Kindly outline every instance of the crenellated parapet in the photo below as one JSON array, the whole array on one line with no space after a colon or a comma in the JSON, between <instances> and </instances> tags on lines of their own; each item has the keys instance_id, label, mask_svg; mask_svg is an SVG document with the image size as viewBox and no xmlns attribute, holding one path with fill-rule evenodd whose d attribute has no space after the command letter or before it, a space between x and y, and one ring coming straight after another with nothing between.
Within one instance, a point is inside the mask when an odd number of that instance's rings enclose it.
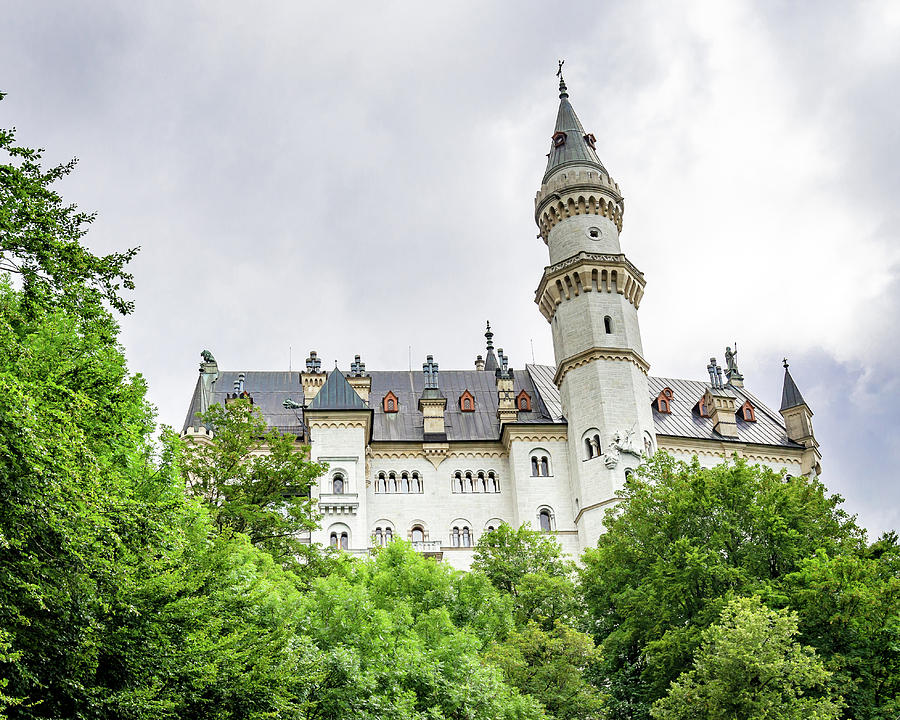
<instances>
[{"instance_id":1,"label":"crenellated parapet","mask_svg":"<svg viewBox=\"0 0 900 720\"><path fill-rule=\"evenodd\" d=\"M637 310L644 292L645 282L643 274L622 254L607 254L582 252L577 255L551 266L546 267L535 295L535 301L548 322L552 320L557 308L561 303L587 292L613 292L623 295Z\"/></svg>"},{"instance_id":2,"label":"crenellated parapet","mask_svg":"<svg viewBox=\"0 0 900 720\"><path fill-rule=\"evenodd\" d=\"M547 244L550 231L556 224L569 217L592 214L605 217L614 223L621 233L624 213L624 201L618 185L609 175L598 170L586 170L568 171L555 176L547 183L542 185L535 198L535 221L540 229L542 238Z\"/></svg>"}]
</instances>

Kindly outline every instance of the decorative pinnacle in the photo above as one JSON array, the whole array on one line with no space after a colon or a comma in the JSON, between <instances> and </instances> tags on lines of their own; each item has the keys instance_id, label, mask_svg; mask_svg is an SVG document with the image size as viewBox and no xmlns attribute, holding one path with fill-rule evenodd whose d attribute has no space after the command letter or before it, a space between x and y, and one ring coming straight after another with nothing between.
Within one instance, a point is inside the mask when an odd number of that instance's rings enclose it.
<instances>
[{"instance_id":1,"label":"decorative pinnacle","mask_svg":"<svg viewBox=\"0 0 900 720\"><path fill-rule=\"evenodd\" d=\"M491 329L489 321L487 321L487 329L485 334L487 351L490 352L493 348L493 333Z\"/></svg>"},{"instance_id":2,"label":"decorative pinnacle","mask_svg":"<svg viewBox=\"0 0 900 720\"><path fill-rule=\"evenodd\" d=\"M568 98L567 88L563 77L562 70L565 61L566 60L562 59L558 61L558 71L556 74L560 79L559 89L560 91L560 99Z\"/></svg>"}]
</instances>

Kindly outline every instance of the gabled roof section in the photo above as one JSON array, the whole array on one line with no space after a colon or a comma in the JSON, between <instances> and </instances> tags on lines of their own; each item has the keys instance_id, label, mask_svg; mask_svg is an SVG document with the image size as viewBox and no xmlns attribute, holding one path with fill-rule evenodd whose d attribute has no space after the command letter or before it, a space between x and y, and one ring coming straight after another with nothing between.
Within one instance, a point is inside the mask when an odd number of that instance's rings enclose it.
<instances>
[{"instance_id":1,"label":"gabled roof section","mask_svg":"<svg viewBox=\"0 0 900 720\"><path fill-rule=\"evenodd\" d=\"M324 384L318 392L309 406L307 410L369 410L367 406L347 381L341 371L335 368L328 376Z\"/></svg>"},{"instance_id":2,"label":"gabled roof section","mask_svg":"<svg viewBox=\"0 0 900 720\"><path fill-rule=\"evenodd\" d=\"M785 361L785 373L780 411L806 404L801 394L788 369L787 363Z\"/></svg>"},{"instance_id":3,"label":"gabled roof section","mask_svg":"<svg viewBox=\"0 0 900 720\"><path fill-rule=\"evenodd\" d=\"M595 150L586 138L586 133L570 102L565 83L561 79L560 84L560 103L554 133L554 138L559 133L565 133L565 142L558 145L552 141L543 183L546 183L550 175L562 166L573 164L594 166L605 173L606 171Z\"/></svg>"}]
</instances>

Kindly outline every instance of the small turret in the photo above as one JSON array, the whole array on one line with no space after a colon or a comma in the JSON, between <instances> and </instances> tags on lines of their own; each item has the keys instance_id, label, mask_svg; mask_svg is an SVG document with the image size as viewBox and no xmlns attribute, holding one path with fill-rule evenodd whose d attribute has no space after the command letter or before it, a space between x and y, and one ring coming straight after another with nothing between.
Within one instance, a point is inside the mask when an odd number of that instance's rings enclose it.
<instances>
[{"instance_id":1,"label":"small turret","mask_svg":"<svg viewBox=\"0 0 900 720\"><path fill-rule=\"evenodd\" d=\"M821 455L818 449L818 443L815 438L811 419L813 413L800 392L788 369L789 365L785 357L783 364L785 372L784 376L782 398L780 412L785 422L786 432L789 439L807 448L802 457L802 474L814 476L821 475Z\"/></svg>"},{"instance_id":2,"label":"small turret","mask_svg":"<svg viewBox=\"0 0 900 720\"><path fill-rule=\"evenodd\" d=\"M309 356L305 362L305 371L301 373L301 383L303 390L305 402L309 404L314 398L324 384L326 379L326 374L321 368L321 360L317 355L316 350L311 350Z\"/></svg>"},{"instance_id":3,"label":"small turret","mask_svg":"<svg viewBox=\"0 0 900 720\"><path fill-rule=\"evenodd\" d=\"M350 367L350 372L346 378L351 386L365 403L368 403L371 390L371 377L366 371L366 367L365 363L361 361L361 355L355 355L354 360Z\"/></svg>"}]
</instances>

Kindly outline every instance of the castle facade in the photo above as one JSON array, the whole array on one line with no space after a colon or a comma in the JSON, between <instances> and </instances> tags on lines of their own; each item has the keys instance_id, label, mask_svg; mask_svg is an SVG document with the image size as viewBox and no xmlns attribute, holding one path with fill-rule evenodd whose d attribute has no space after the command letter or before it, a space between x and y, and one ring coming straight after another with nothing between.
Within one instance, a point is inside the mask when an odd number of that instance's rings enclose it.
<instances>
[{"instance_id":1,"label":"castle facade","mask_svg":"<svg viewBox=\"0 0 900 720\"><path fill-rule=\"evenodd\" d=\"M603 533L603 517L630 472L659 448L682 460L697 456L703 465L714 465L736 454L794 475L821 474L820 455L811 422L812 414L785 365L782 403L777 413L744 387L735 351L727 349L724 369L711 359L704 380L653 377L643 351L638 315L646 280L619 246L625 208L621 191L597 156L595 136L583 130L561 78L558 110L546 170L535 198L535 220L549 252L549 262L538 279L535 301L552 333L555 364L511 368L487 325L485 348L470 370L441 370L429 355L421 371L368 370L358 355L348 371L323 371L317 353L311 352L302 372L227 371L206 351L183 429L184 437L208 438L215 430L202 426L197 416L212 404L239 397L251 399L270 425L310 446L311 459L330 466L313 491L323 517L321 527L309 540L362 553L398 537L410 540L418 550L467 569L480 534L505 522L515 527L525 523L556 536L566 551L577 557Z\"/></svg>"}]
</instances>

